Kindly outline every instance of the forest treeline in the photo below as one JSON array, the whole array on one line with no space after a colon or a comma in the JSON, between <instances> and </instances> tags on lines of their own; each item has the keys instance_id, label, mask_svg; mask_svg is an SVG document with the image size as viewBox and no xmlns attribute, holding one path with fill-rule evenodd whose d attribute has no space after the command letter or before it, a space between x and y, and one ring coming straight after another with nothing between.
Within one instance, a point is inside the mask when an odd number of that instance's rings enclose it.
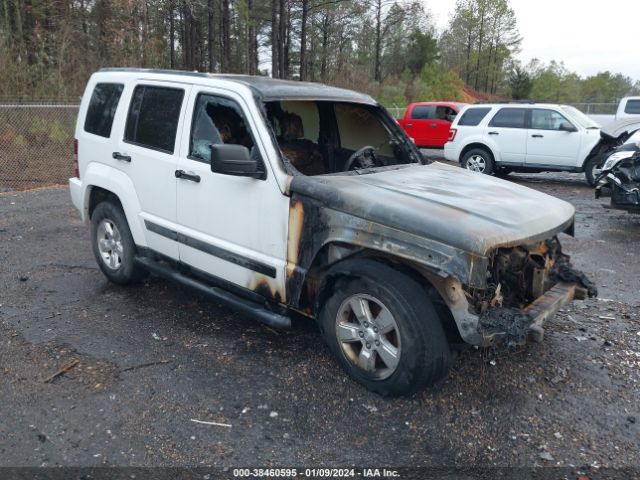
<instances>
[{"instance_id":1,"label":"forest treeline","mask_svg":"<svg viewBox=\"0 0 640 480\"><path fill-rule=\"evenodd\" d=\"M419 0L0 0L0 96L16 98L71 98L80 95L90 74L103 66L124 66L270 75L277 78L316 81L369 92L383 103L401 105L409 101L433 99L468 100L470 91L475 97L530 98L558 101L614 101L621 96L639 90L628 77L608 73L586 79L567 71L561 63L520 65L517 60L521 40L515 15L507 0L459 0L445 30L438 32L425 4Z\"/></svg>"}]
</instances>

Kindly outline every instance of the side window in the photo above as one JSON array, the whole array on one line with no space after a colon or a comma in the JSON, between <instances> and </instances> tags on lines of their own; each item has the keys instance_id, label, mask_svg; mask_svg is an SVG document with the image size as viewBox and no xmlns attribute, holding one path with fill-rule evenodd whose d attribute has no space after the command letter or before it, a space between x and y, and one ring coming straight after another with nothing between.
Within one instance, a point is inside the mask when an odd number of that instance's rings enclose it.
<instances>
[{"instance_id":1,"label":"side window","mask_svg":"<svg viewBox=\"0 0 640 480\"><path fill-rule=\"evenodd\" d=\"M435 110L435 119L440 120L449 121L447 122L452 122L455 117L456 113L453 109L447 106L437 106Z\"/></svg>"},{"instance_id":2,"label":"side window","mask_svg":"<svg viewBox=\"0 0 640 480\"><path fill-rule=\"evenodd\" d=\"M465 111L462 115L458 121L458 126L477 126L486 116L491 109L482 107L484 108L470 108Z\"/></svg>"},{"instance_id":3,"label":"side window","mask_svg":"<svg viewBox=\"0 0 640 480\"><path fill-rule=\"evenodd\" d=\"M628 114L640 114L640 100L636 100L630 99L626 103L624 112Z\"/></svg>"},{"instance_id":4,"label":"side window","mask_svg":"<svg viewBox=\"0 0 640 480\"><path fill-rule=\"evenodd\" d=\"M135 88L132 98L125 130L124 140L137 145L170 153L174 151L177 127L179 120L179 116L184 95L184 90L174 88L140 85Z\"/></svg>"},{"instance_id":5,"label":"side window","mask_svg":"<svg viewBox=\"0 0 640 480\"><path fill-rule=\"evenodd\" d=\"M252 157L259 158L259 152L255 145L254 138L250 130L244 114L240 106L234 101L227 98L208 94L199 94L194 109L189 151L190 158L207 162L211 161L211 146L217 144L233 144L242 145L250 149Z\"/></svg>"},{"instance_id":6,"label":"side window","mask_svg":"<svg viewBox=\"0 0 640 480\"><path fill-rule=\"evenodd\" d=\"M124 84L107 83L97 83L94 88L90 101L85 120L84 129L86 132L101 136L106 138L110 137L114 116L124 87Z\"/></svg>"},{"instance_id":7,"label":"side window","mask_svg":"<svg viewBox=\"0 0 640 480\"><path fill-rule=\"evenodd\" d=\"M560 125L563 123L571 123L563 115L556 111L544 109L532 109L531 126L532 129L551 130L560 130Z\"/></svg>"},{"instance_id":8,"label":"side window","mask_svg":"<svg viewBox=\"0 0 640 480\"><path fill-rule=\"evenodd\" d=\"M525 128L526 109L518 108L501 108L492 119L489 124L490 127L515 128Z\"/></svg>"},{"instance_id":9,"label":"side window","mask_svg":"<svg viewBox=\"0 0 640 480\"><path fill-rule=\"evenodd\" d=\"M411 119L417 120L430 119L436 119L436 106L420 105L416 105L413 109L411 115Z\"/></svg>"}]
</instances>

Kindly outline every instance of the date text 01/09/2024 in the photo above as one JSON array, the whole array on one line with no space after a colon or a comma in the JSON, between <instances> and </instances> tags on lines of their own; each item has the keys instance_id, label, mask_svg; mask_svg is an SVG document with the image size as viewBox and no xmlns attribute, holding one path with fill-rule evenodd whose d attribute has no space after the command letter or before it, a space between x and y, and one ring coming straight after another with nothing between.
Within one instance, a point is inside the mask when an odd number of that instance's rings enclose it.
<instances>
[{"instance_id":1,"label":"date text 01/09/2024","mask_svg":"<svg viewBox=\"0 0 640 480\"><path fill-rule=\"evenodd\" d=\"M401 476L396 470L373 468L353 469L355 468L308 468L304 469L286 468L244 468L240 469L233 469L232 473L234 478L251 477L257 477L280 478L284 479L300 477L303 478L351 478L355 477L370 478L397 478Z\"/></svg>"}]
</instances>

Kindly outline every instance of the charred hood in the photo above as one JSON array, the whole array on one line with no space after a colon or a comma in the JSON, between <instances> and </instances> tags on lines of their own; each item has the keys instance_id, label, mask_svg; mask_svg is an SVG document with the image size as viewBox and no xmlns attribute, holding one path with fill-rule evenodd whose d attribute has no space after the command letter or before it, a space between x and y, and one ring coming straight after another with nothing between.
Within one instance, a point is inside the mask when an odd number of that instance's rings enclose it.
<instances>
[{"instance_id":1,"label":"charred hood","mask_svg":"<svg viewBox=\"0 0 640 480\"><path fill-rule=\"evenodd\" d=\"M333 175L309 177L294 177L290 186L292 192L319 200L326 208L337 210L371 222L430 239L479 255L486 255L495 248L516 245L546 239L573 226L575 209L569 203L517 184L439 163L423 166L409 166L359 175Z\"/></svg>"}]
</instances>

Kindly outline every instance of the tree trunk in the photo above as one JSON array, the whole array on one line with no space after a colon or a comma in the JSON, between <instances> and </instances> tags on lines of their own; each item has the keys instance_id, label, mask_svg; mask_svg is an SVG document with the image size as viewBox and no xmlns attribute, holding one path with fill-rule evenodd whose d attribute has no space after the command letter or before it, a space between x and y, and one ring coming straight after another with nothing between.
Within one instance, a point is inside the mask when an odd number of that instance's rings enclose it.
<instances>
[{"instance_id":1,"label":"tree trunk","mask_svg":"<svg viewBox=\"0 0 640 480\"><path fill-rule=\"evenodd\" d=\"M215 72L214 55L214 47L213 43L214 33L214 4L213 0L208 0L207 5L207 28L208 56L209 72Z\"/></svg>"},{"instance_id":2,"label":"tree trunk","mask_svg":"<svg viewBox=\"0 0 640 480\"><path fill-rule=\"evenodd\" d=\"M301 24L300 47L300 68L299 77L300 81L304 81L306 77L306 44L308 13L308 0L302 0L302 13Z\"/></svg>"},{"instance_id":3,"label":"tree trunk","mask_svg":"<svg viewBox=\"0 0 640 480\"><path fill-rule=\"evenodd\" d=\"M272 9L271 16L271 36L272 64L271 73L273 78L278 78L280 73L279 68L278 55L279 51L278 46L279 40L278 17L279 4L279 0L272 0L271 5Z\"/></svg>"},{"instance_id":4,"label":"tree trunk","mask_svg":"<svg viewBox=\"0 0 640 480\"><path fill-rule=\"evenodd\" d=\"M230 21L230 4L229 0L222 0L222 17L223 39L222 46L223 44L223 72L227 72L231 71L231 58Z\"/></svg>"},{"instance_id":5,"label":"tree trunk","mask_svg":"<svg viewBox=\"0 0 640 480\"><path fill-rule=\"evenodd\" d=\"M278 56L279 78L286 78L286 30L287 24L285 5L286 7L285 0L279 0L279 12L278 41Z\"/></svg>"},{"instance_id":6,"label":"tree trunk","mask_svg":"<svg viewBox=\"0 0 640 480\"><path fill-rule=\"evenodd\" d=\"M475 78L474 87L477 91L479 88L480 63L480 61L483 43L483 33L485 17L484 8L481 13L481 17L479 34L476 64L475 71Z\"/></svg>"},{"instance_id":7,"label":"tree trunk","mask_svg":"<svg viewBox=\"0 0 640 480\"><path fill-rule=\"evenodd\" d=\"M378 82L382 82L381 61L381 45L382 41L381 37L382 33L381 29L382 19L382 0L376 0L376 18L375 41L374 73L374 80Z\"/></svg>"},{"instance_id":8,"label":"tree trunk","mask_svg":"<svg viewBox=\"0 0 640 480\"><path fill-rule=\"evenodd\" d=\"M175 27L174 10L175 12L174 0L170 0L169 5L169 15L170 37L169 41L170 45L170 68L173 69L175 68Z\"/></svg>"},{"instance_id":9,"label":"tree trunk","mask_svg":"<svg viewBox=\"0 0 640 480\"><path fill-rule=\"evenodd\" d=\"M327 64L328 50L329 28L329 16L325 13L322 23L322 35L323 33L322 42L322 54L321 61L320 76L321 82L325 83L326 81Z\"/></svg>"}]
</instances>

